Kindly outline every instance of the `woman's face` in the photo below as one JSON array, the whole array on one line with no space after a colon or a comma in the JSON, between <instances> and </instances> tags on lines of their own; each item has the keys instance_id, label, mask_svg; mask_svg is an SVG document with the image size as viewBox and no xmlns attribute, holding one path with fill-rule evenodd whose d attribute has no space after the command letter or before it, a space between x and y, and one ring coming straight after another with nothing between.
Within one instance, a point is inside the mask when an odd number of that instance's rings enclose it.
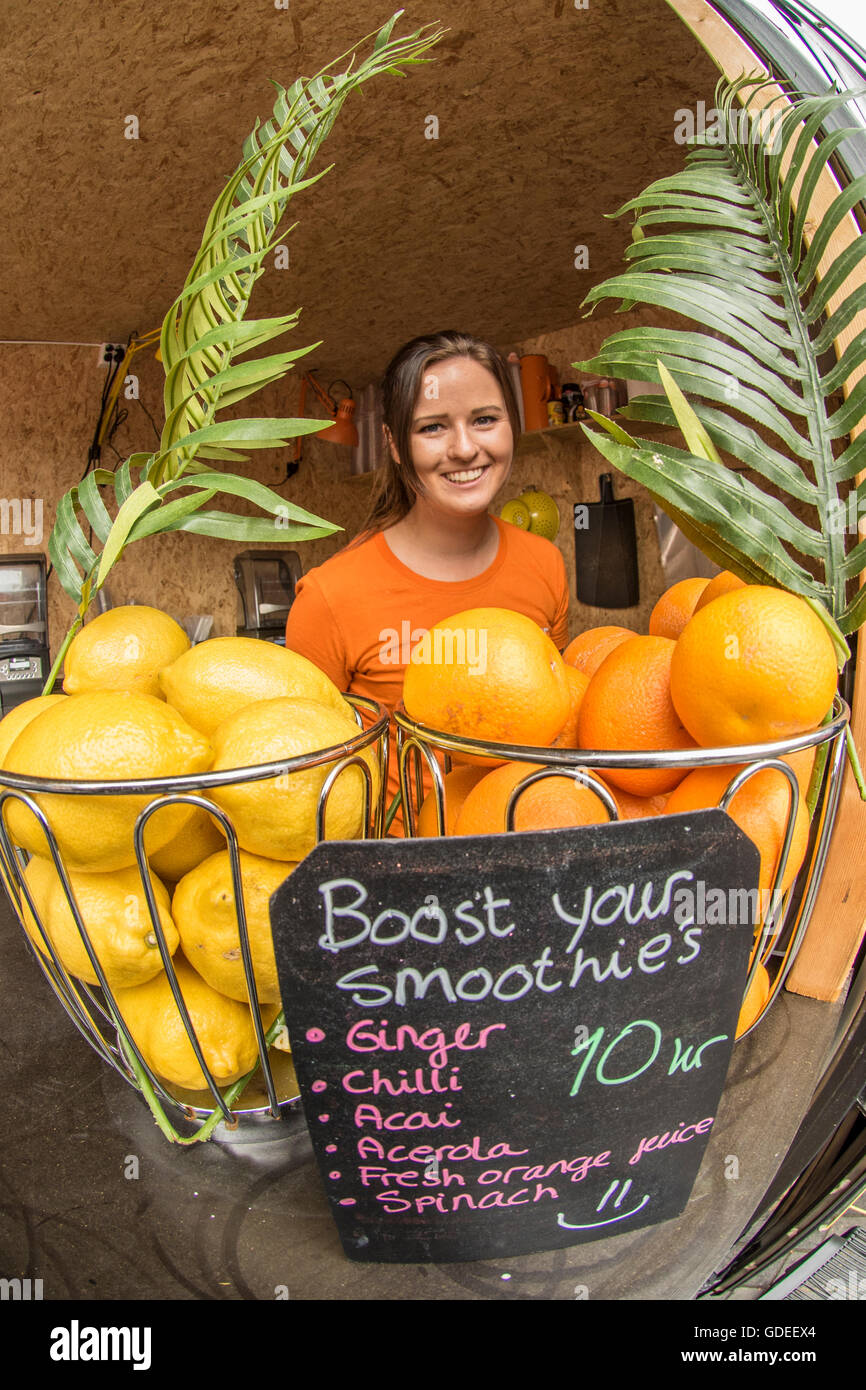
<instances>
[{"instance_id":1,"label":"woman's face","mask_svg":"<svg viewBox=\"0 0 866 1390\"><path fill-rule=\"evenodd\" d=\"M493 373L471 358L455 357L430 365L424 373L410 431L412 462L423 489L422 502L455 516L484 513L509 477L514 444L512 430L501 389Z\"/></svg>"}]
</instances>

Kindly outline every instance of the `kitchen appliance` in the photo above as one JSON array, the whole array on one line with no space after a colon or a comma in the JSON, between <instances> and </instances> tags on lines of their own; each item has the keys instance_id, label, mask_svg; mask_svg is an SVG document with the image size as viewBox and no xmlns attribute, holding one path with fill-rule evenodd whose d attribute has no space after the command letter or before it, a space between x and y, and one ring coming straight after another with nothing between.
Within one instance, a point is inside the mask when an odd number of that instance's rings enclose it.
<instances>
[{"instance_id":1,"label":"kitchen appliance","mask_svg":"<svg viewBox=\"0 0 866 1390\"><path fill-rule=\"evenodd\" d=\"M0 716L5 715L10 709L40 694L50 668L48 639L46 577L46 560L40 553L0 556Z\"/></svg>"},{"instance_id":2,"label":"kitchen appliance","mask_svg":"<svg viewBox=\"0 0 866 1390\"><path fill-rule=\"evenodd\" d=\"M284 646L286 621L294 596L295 586L303 571L298 552L272 549L239 552L234 561L234 578L239 592L240 606L237 635L265 639Z\"/></svg>"},{"instance_id":3,"label":"kitchen appliance","mask_svg":"<svg viewBox=\"0 0 866 1390\"><path fill-rule=\"evenodd\" d=\"M632 498L616 500L613 493L613 474L600 474L600 502L574 505L574 525L577 598L585 604L605 609L628 608L639 604L639 584L634 505Z\"/></svg>"}]
</instances>

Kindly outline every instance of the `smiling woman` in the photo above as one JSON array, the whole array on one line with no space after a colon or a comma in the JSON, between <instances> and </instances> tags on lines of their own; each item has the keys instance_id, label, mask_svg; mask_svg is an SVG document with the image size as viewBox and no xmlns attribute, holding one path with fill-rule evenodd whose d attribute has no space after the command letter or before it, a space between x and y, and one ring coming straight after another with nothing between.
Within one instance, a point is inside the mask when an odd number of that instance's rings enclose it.
<instances>
[{"instance_id":1,"label":"smiling woman","mask_svg":"<svg viewBox=\"0 0 866 1390\"><path fill-rule=\"evenodd\" d=\"M465 334L449 331L411 340L392 359L381 383L387 455L370 513L356 541L300 580L287 624L286 645L308 657L344 691L370 696L393 711L400 698L411 651L437 623L468 609L507 607L534 620L562 650L567 640L568 590L563 556L554 544L493 517L488 510L508 478L519 429L518 409L505 365L492 347ZM396 758L391 758L389 795L398 789Z\"/></svg>"},{"instance_id":2,"label":"smiling woman","mask_svg":"<svg viewBox=\"0 0 866 1390\"><path fill-rule=\"evenodd\" d=\"M460 332L449 331L413 339L400 349L386 369L382 385L383 412L388 448L386 464L362 535L388 530L390 541L404 535L406 551L431 550L442 568L442 549L466 560L467 537L491 539L488 507L509 476L513 451L520 432L519 414L509 375L498 353L489 345ZM464 505L455 512L458 495L454 486L468 490ZM481 487L475 487L473 475L482 468ZM453 532L451 518L459 517L459 537ZM466 577L446 572L440 578ZM440 495L443 506L437 509L436 497ZM409 562L420 560L414 552Z\"/></svg>"}]
</instances>

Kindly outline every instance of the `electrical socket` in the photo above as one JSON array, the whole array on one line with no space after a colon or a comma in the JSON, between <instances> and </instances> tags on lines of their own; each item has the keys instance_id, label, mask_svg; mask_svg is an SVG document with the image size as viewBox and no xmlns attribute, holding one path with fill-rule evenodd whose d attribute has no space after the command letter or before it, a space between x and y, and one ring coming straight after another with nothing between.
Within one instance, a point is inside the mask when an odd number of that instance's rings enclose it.
<instances>
[{"instance_id":1,"label":"electrical socket","mask_svg":"<svg viewBox=\"0 0 866 1390\"><path fill-rule=\"evenodd\" d=\"M97 365L101 367L107 368L115 363L119 364L123 360L124 350L122 345L109 342L101 343L99 351Z\"/></svg>"}]
</instances>

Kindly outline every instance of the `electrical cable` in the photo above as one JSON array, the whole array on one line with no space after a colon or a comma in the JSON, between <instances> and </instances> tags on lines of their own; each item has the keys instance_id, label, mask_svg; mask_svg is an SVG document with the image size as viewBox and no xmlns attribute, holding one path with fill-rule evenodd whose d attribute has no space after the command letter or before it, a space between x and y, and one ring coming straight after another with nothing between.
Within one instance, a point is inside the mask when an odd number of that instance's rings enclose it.
<instances>
[{"instance_id":1,"label":"electrical cable","mask_svg":"<svg viewBox=\"0 0 866 1390\"><path fill-rule=\"evenodd\" d=\"M138 398L136 398L139 406L150 421L156 437L158 441L161 441L161 433L154 418L142 401Z\"/></svg>"},{"instance_id":2,"label":"electrical cable","mask_svg":"<svg viewBox=\"0 0 866 1390\"><path fill-rule=\"evenodd\" d=\"M128 417L128 409L118 409L119 396L127 374L127 368L133 356L144 347L150 346L159 339L159 330L153 330L140 338L136 332L130 334L125 351L115 347L112 363L102 388L99 412L90 446L88 450L87 463L78 481L77 487L92 470L100 464L103 445L108 445L121 462L121 456L111 443L116 432ZM159 431L149 411L139 402L159 438ZM53 564L49 563L46 573L46 584L53 570ZM92 541L92 526L88 531L88 542Z\"/></svg>"}]
</instances>

